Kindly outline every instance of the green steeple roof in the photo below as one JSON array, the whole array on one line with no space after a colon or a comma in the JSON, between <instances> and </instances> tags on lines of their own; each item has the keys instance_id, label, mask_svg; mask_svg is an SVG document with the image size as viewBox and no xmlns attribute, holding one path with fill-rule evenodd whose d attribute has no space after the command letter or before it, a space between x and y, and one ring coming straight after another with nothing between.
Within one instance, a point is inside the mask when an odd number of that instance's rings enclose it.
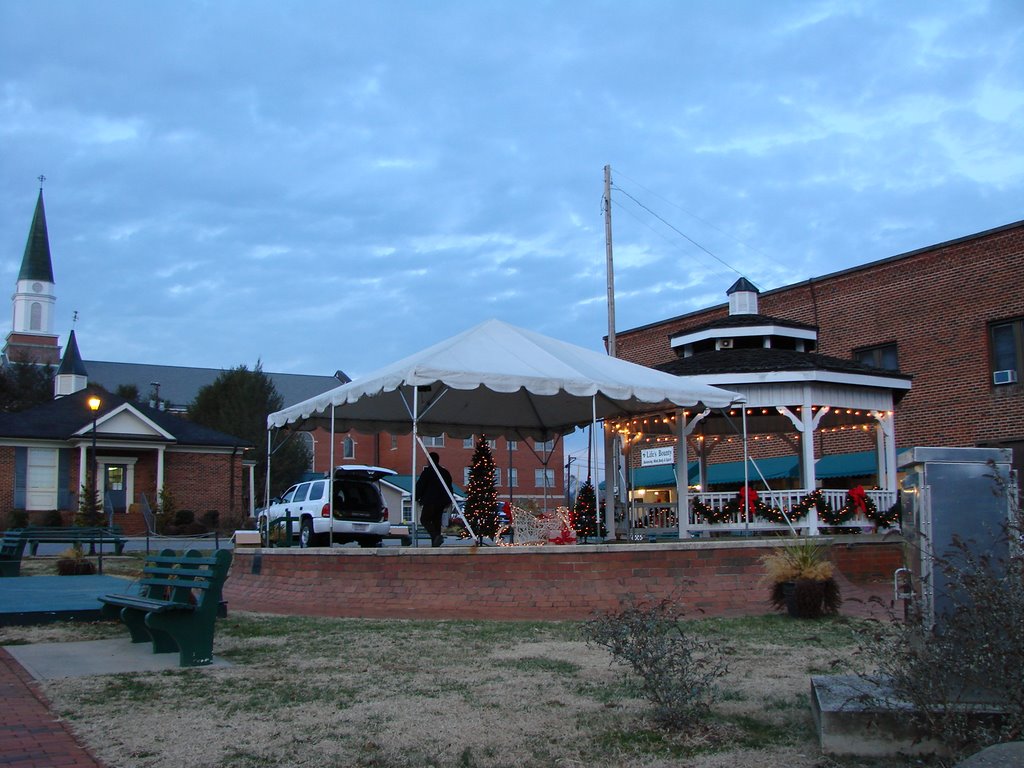
<instances>
[{"instance_id":1,"label":"green steeple roof","mask_svg":"<svg viewBox=\"0 0 1024 768\"><path fill-rule=\"evenodd\" d=\"M36 280L54 283L51 259L43 201L42 189L40 189L20 270L18 280Z\"/></svg>"}]
</instances>

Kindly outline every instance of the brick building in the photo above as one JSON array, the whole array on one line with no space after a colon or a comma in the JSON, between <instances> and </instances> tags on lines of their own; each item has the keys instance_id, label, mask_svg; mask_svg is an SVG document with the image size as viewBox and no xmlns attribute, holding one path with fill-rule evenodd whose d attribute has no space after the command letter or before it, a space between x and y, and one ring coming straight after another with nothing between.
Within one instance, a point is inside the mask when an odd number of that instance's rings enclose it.
<instances>
[{"instance_id":1,"label":"brick building","mask_svg":"<svg viewBox=\"0 0 1024 768\"><path fill-rule=\"evenodd\" d=\"M884 374L898 372L912 376L912 387L895 408L896 446L999 446L1013 449L1016 469L1024 467L1024 221L1003 226L758 294L760 314L817 329L817 353L877 368ZM728 317L728 306L723 304L616 333L618 357L671 371L683 355L683 348L672 343L694 329ZM863 449L850 434L822 434L817 455Z\"/></svg>"}]
</instances>

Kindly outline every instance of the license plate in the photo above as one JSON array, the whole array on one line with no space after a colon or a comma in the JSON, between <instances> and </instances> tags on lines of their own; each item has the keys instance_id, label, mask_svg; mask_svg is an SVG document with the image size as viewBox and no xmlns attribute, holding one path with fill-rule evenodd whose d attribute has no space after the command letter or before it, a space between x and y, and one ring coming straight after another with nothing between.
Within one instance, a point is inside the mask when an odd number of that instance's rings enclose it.
<instances>
[{"instance_id":1,"label":"license plate","mask_svg":"<svg viewBox=\"0 0 1024 768\"><path fill-rule=\"evenodd\" d=\"M368 524L364 523L356 523L352 525L355 531L364 531L368 529Z\"/></svg>"}]
</instances>

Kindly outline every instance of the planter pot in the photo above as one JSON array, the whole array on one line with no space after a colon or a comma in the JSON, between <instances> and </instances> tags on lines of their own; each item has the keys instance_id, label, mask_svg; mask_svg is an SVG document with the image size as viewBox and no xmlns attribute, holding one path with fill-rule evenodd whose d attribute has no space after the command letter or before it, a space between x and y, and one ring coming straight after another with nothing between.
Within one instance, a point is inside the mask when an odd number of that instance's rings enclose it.
<instances>
[{"instance_id":1,"label":"planter pot","mask_svg":"<svg viewBox=\"0 0 1024 768\"><path fill-rule=\"evenodd\" d=\"M82 559L72 559L62 559L57 561L57 569L58 575L91 575L96 572L96 568L94 564L88 560Z\"/></svg>"},{"instance_id":2,"label":"planter pot","mask_svg":"<svg viewBox=\"0 0 1024 768\"><path fill-rule=\"evenodd\" d=\"M782 586L783 595L788 615L795 618L819 618L824 615L837 613L839 602L838 588L833 580L824 581L804 579L793 582L785 582Z\"/></svg>"}]
</instances>

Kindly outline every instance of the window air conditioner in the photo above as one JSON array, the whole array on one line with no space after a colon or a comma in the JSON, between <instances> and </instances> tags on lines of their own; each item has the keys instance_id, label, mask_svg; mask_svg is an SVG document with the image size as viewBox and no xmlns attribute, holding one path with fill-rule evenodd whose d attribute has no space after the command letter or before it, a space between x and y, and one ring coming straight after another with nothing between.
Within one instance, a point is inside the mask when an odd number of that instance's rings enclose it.
<instances>
[{"instance_id":1,"label":"window air conditioner","mask_svg":"<svg viewBox=\"0 0 1024 768\"><path fill-rule=\"evenodd\" d=\"M719 349L729 349L733 348L733 339L729 338L724 338L719 340Z\"/></svg>"},{"instance_id":2,"label":"window air conditioner","mask_svg":"<svg viewBox=\"0 0 1024 768\"><path fill-rule=\"evenodd\" d=\"M998 385L1015 383L1018 379L1016 370L1012 369L993 371L993 384Z\"/></svg>"}]
</instances>

